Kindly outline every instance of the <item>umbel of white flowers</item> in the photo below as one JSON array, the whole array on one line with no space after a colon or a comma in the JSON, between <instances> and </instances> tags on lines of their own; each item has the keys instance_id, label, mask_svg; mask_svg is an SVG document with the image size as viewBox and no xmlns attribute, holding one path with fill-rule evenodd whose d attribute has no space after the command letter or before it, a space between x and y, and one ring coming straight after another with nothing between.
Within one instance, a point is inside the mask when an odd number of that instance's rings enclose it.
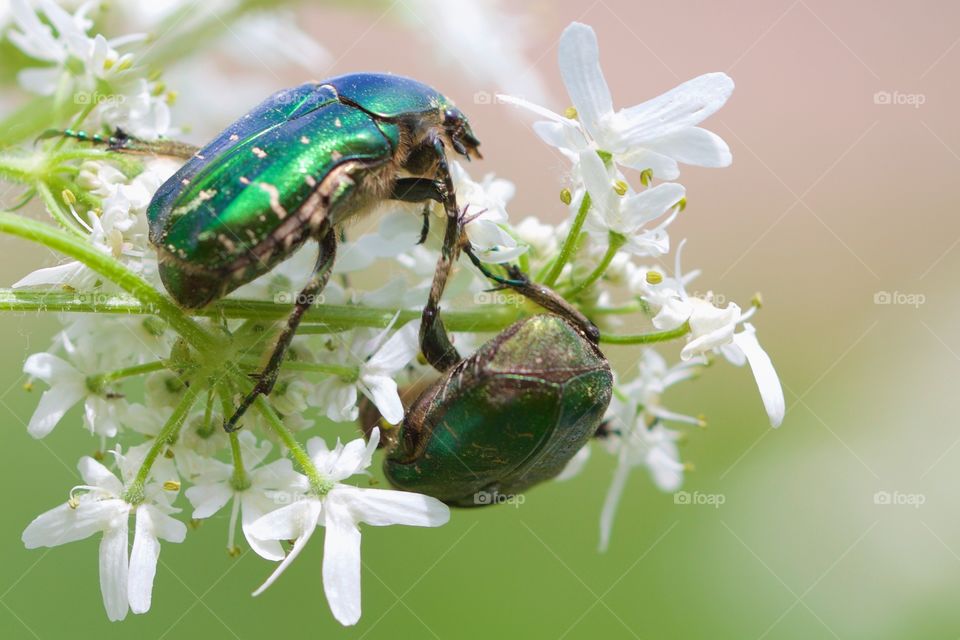
<instances>
[{"instance_id":1,"label":"umbel of white flowers","mask_svg":"<svg viewBox=\"0 0 960 640\"><path fill-rule=\"evenodd\" d=\"M179 335L158 319L91 313L67 317L50 350L29 356L23 370L46 387L29 422L28 433L42 439L67 420L71 407L83 407L83 425L112 455L103 462L84 456L77 465L82 479L63 504L37 517L22 534L26 547L49 547L99 535L100 590L110 620L149 610L161 542L182 543L188 531L181 520L182 492L199 521L229 508L226 548L235 554L237 528L254 552L278 566L256 593L270 586L293 562L320 526L324 529L323 587L334 617L346 626L360 619L360 527L399 524L434 528L449 520L448 508L430 496L347 485L347 478L368 473L380 432L329 448L320 437L308 438L305 452L292 435L313 427L307 410L321 406L330 421L355 421L364 396L394 425L404 414L397 387L417 382L429 370L417 361L417 323L377 330L354 327L335 335L299 335L292 346L301 371L284 371L269 402L292 441L279 437L266 416L251 416L244 433L228 437L219 427L226 411L214 391L185 387L167 365ZM751 324L757 310L687 293L696 272L682 273L678 245L673 274L651 265L671 252L670 225L686 204L686 190L678 181L681 165L724 167L732 161L726 143L698 125L723 105L733 90L732 79L721 73L703 75L640 105L616 109L600 67L597 38L590 27L575 22L562 33L559 50L560 71L573 106L560 114L520 98L500 96L545 118L533 125L538 135L570 160L569 221L555 227L531 217L512 225L507 210L515 186L491 174L475 181L457 162L451 166L459 204L472 212L465 232L476 254L489 264L520 261L608 319L648 310L658 331L676 330L686 339L675 365L645 346L634 377L619 376L607 418L609 433L599 446L617 462L601 516L600 547L608 545L615 515L631 470L645 467L660 490L675 491L684 479L674 426L701 423L702 419L671 411L662 401L666 390L697 375L708 360L720 355L735 365L750 364L772 425L780 425L786 411L779 379ZM32 62L17 75L22 88L46 95L63 86L81 92L106 83L127 99L93 109L88 117L101 124L120 125L146 140L170 134L170 113L156 86L136 64L139 36L110 39L88 35L87 5L71 14L47 0L35 12L26 0L14 0L7 36ZM64 215L97 253L111 256L124 270L161 290L154 252L146 240L145 210L154 192L177 168L170 160L147 158L135 178L98 156L76 166L74 187L100 202L99 213L81 217L68 196ZM419 245L420 212L400 206L384 213L378 229L346 241L335 269L340 274L376 269L376 259L390 259L392 280L369 292L331 282L324 292L326 303L383 309L386 317L423 304L439 251L438 244ZM110 295L120 290L81 260L32 271L14 285L17 291L49 287ZM235 293L235 297L268 301L303 280L315 256L305 250ZM448 286L448 295L479 295L490 285L480 272L465 262ZM560 479L572 478L588 459L589 445L575 457ZM463 354L478 343L473 334L456 335ZM143 377L141 400L126 383ZM179 425L174 438L162 440L169 424ZM625 287L630 300L617 301ZM294 540L288 553L280 542Z\"/></svg>"}]
</instances>

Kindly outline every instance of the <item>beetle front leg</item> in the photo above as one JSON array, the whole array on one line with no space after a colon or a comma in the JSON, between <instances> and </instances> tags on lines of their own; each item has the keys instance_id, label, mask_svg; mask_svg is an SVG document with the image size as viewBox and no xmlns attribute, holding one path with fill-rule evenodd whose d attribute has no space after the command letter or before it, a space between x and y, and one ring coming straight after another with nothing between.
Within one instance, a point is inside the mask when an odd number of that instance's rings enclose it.
<instances>
[{"instance_id":1,"label":"beetle front leg","mask_svg":"<svg viewBox=\"0 0 960 640\"><path fill-rule=\"evenodd\" d=\"M106 136L96 133L90 133L83 130L66 129L62 130L48 130L39 136L37 140L55 137L67 137L82 141L106 146L111 151L156 155L180 158L185 160L191 158L199 151L200 147L186 143L172 140L145 141L130 135L118 127L111 136Z\"/></svg>"},{"instance_id":2,"label":"beetle front leg","mask_svg":"<svg viewBox=\"0 0 960 640\"><path fill-rule=\"evenodd\" d=\"M439 303L453 266L458 257L460 248L461 222L457 208L453 184L446 159L442 140L438 137L433 140L433 147L437 157L437 176L445 190L443 202L446 216L446 230L440 256L437 263L429 296L422 313L420 332L420 344L422 353L428 362L439 371L444 371L455 365L461 358L451 341L440 317Z\"/></svg>"},{"instance_id":3,"label":"beetle front leg","mask_svg":"<svg viewBox=\"0 0 960 640\"><path fill-rule=\"evenodd\" d=\"M321 228L320 252L310 279L299 293L293 310L287 319L285 327L278 337L276 345L267 364L259 376L253 390L245 396L234 413L225 424L225 430L231 432L239 429L238 421L260 395L269 395L273 389L285 356L304 314L312 305L317 296L325 287L330 277L336 256L337 240L336 232L327 221L325 231Z\"/></svg>"}]
</instances>

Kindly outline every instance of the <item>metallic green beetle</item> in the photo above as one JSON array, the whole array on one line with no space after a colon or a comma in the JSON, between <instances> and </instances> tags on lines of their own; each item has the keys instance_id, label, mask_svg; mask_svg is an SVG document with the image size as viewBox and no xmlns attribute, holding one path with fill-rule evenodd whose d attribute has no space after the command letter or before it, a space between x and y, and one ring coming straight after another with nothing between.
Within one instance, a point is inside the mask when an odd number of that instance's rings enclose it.
<instances>
[{"instance_id":1,"label":"metallic green beetle","mask_svg":"<svg viewBox=\"0 0 960 640\"><path fill-rule=\"evenodd\" d=\"M432 384L414 402L395 436L384 463L385 475L396 488L424 493L456 506L483 506L497 503L559 473L576 452L597 432L612 395L612 376L609 364L593 340L588 339L583 330L557 315L538 315L520 321L503 331Z\"/></svg>"},{"instance_id":2,"label":"metallic green beetle","mask_svg":"<svg viewBox=\"0 0 960 640\"><path fill-rule=\"evenodd\" d=\"M480 156L477 141L464 114L447 98L427 85L404 77L360 72L277 92L227 128L202 149L175 142L146 143L118 132L110 138L67 131L73 137L107 143L113 149L182 156L189 159L155 194L147 212L151 242L158 248L160 275L170 295L185 308L200 308L271 270L311 239L318 241L321 249L314 271L299 296L260 379L227 423L229 431L259 394L270 394L285 352L305 311L327 283L335 257L338 227L388 198L414 202L442 202L448 219L443 248L421 324L421 344L425 357L440 371L460 361L439 319L439 302L452 265L460 249L460 220L447 162L447 148L467 158ZM422 242L429 228L426 207Z\"/></svg>"}]
</instances>

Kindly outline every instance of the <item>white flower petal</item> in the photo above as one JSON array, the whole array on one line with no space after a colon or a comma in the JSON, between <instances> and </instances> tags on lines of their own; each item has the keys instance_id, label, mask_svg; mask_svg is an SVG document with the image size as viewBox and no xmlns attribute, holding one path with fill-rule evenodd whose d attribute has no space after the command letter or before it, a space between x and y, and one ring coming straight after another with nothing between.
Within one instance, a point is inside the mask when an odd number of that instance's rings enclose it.
<instances>
[{"instance_id":1,"label":"white flower petal","mask_svg":"<svg viewBox=\"0 0 960 640\"><path fill-rule=\"evenodd\" d=\"M37 407L34 412L28 425L28 433L33 437L39 439L48 435L65 415L67 411L79 402L85 396L85 390L73 384L58 384L43 393Z\"/></svg>"},{"instance_id":2,"label":"white flower petal","mask_svg":"<svg viewBox=\"0 0 960 640\"><path fill-rule=\"evenodd\" d=\"M328 603L334 616L341 624L348 626L356 624L361 614L361 568L360 545L361 534L347 508L336 500L328 496L325 506L324 524L325 532L323 570L323 584Z\"/></svg>"},{"instance_id":3,"label":"white flower petal","mask_svg":"<svg viewBox=\"0 0 960 640\"><path fill-rule=\"evenodd\" d=\"M107 529L110 523L122 512L123 506L116 504L122 501L97 501L92 499L87 501L78 508L74 508L65 503L40 515L31 522L22 534L22 540L26 548L53 547L87 538L97 532Z\"/></svg>"},{"instance_id":4,"label":"white flower petal","mask_svg":"<svg viewBox=\"0 0 960 640\"><path fill-rule=\"evenodd\" d=\"M253 551L265 559L278 562L284 559L284 549L278 540L266 540L258 538L251 531L253 523L277 506L265 496L248 491L241 494L240 498L242 506L241 517L241 525L245 538Z\"/></svg>"},{"instance_id":5,"label":"white flower petal","mask_svg":"<svg viewBox=\"0 0 960 640\"><path fill-rule=\"evenodd\" d=\"M83 456L78 463L78 469L86 484L102 488L115 497L119 497L123 491L123 486L117 476L101 463L95 459L89 456Z\"/></svg>"},{"instance_id":6,"label":"white flower petal","mask_svg":"<svg viewBox=\"0 0 960 640\"><path fill-rule=\"evenodd\" d=\"M625 447L620 454L614 476L603 504L600 521L600 534L599 551L604 552L608 548L615 516L620 501L630 472L630 464L627 458L628 452Z\"/></svg>"},{"instance_id":7,"label":"white flower petal","mask_svg":"<svg viewBox=\"0 0 960 640\"><path fill-rule=\"evenodd\" d=\"M724 105L734 89L733 80L723 72L716 72L702 75L686 82L655 98L635 106L620 111L617 115L623 119L623 136L629 145L638 145L671 134L683 128L695 126L714 113Z\"/></svg>"},{"instance_id":8,"label":"white flower petal","mask_svg":"<svg viewBox=\"0 0 960 640\"><path fill-rule=\"evenodd\" d=\"M437 499L420 494L402 491L375 489L364 489L346 486L338 486L331 493L340 502L347 505L355 520L376 526L384 526L397 524L413 526L432 527L441 526L449 521L450 513L449 508Z\"/></svg>"},{"instance_id":9,"label":"white flower petal","mask_svg":"<svg viewBox=\"0 0 960 640\"><path fill-rule=\"evenodd\" d=\"M233 489L226 483L216 483L212 484L197 484L190 487L186 490L185 495L194 508L192 519L204 519L212 516L225 506L233 495Z\"/></svg>"},{"instance_id":10,"label":"white flower petal","mask_svg":"<svg viewBox=\"0 0 960 640\"><path fill-rule=\"evenodd\" d=\"M67 285L81 288L86 275L90 274L88 268L83 262L72 261L59 265L35 270L13 284L12 288L36 287L41 286L60 286Z\"/></svg>"},{"instance_id":11,"label":"white flower petal","mask_svg":"<svg viewBox=\"0 0 960 640\"><path fill-rule=\"evenodd\" d=\"M390 337L363 366L364 371L390 375L406 366L417 354L419 347L418 341L419 329L419 321L408 323L395 332Z\"/></svg>"},{"instance_id":12,"label":"white flower petal","mask_svg":"<svg viewBox=\"0 0 960 640\"><path fill-rule=\"evenodd\" d=\"M321 514L321 503L317 500L309 500L297 505L291 505L291 507L302 507L297 512L301 516L296 524L299 528L294 544L290 552L267 579L252 595L257 596L274 583L277 579L296 558L303 549L316 529L317 523ZM253 524L253 531L258 530L258 524L274 515L276 511L265 516ZM263 527L264 531L271 532L281 531L282 527ZM272 539L272 535L258 536L267 539ZM290 535L286 537L275 539L289 539Z\"/></svg>"},{"instance_id":13,"label":"white flower petal","mask_svg":"<svg viewBox=\"0 0 960 640\"><path fill-rule=\"evenodd\" d=\"M697 127L689 127L659 138L647 144L652 151L668 156L682 163L703 167L720 168L729 166L732 162L732 155L726 142L718 135L710 131Z\"/></svg>"},{"instance_id":14,"label":"white flower petal","mask_svg":"<svg viewBox=\"0 0 960 640\"><path fill-rule=\"evenodd\" d=\"M101 590L104 604L108 617L112 621L124 620L129 607L128 602L128 520L125 516L118 522L116 527L106 530L100 544L99 551L99 569Z\"/></svg>"},{"instance_id":15,"label":"white flower petal","mask_svg":"<svg viewBox=\"0 0 960 640\"><path fill-rule=\"evenodd\" d=\"M259 539L268 540L288 540L297 538L305 531L311 528L311 518L313 519L312 526L316 527L316 517L313 510L314 502L319 509L319 503L315 500L301 500L267 513L251 524L249 531Z\"/></svg>"},{"instance_id":16,"label":"white flower petal","mask_svg":"<svg viewBox=\"0 0 960 640\"><path fill-rule=\"evenodd\" d=\"M397 424L404 418L404 409L398 391L397 383L390 377L378 375L366 375L361 378L361 390L377 408L383 418L390 424Z\"/></svg>"},{"instance_id":17,"label":"white flower petal","mask_svg":"<svg viewBox=\"0 0 960 640\"><path fill-rule=\"evenodd\" d=\"M750 323L746 323L742 332L734 335L734 342L744 353L750 365L757 383L764 405L773 427L778 427L782 423L785 413L785 401L779 378L768 355L760 345L755 335L755 329Z\"/></svg>"},{"instance_id":18,"label":"white flower petal","mask_svg":"<svg viewBox=\"0 0 960 640\"><path fill-rule=\"evenodd\" d=\"M160 545L154 530L153 513L150 507L144 504L137 508L134 540L129 561L128 596L131 610L138 615L147 612L151 606L153 584L160 550Z\"/></svg>"},{"instance_id":19,"label":"white flower petal","mask_svg":"<svg viewBox=\"0 0 960 640\"><path fill-rule=\"evenodd\" d=\"M638 193L623 198L623 208L625 216L629 218L632 224L637 228L661 216L676 205L685 195L685 189L682 185L675 183L662 183Z\"/></svg>"},{"instance_id":20,"label":"white flower petal","mask_svg":"<svg viewBox=\"0 0 960 640\"><path fill-rule=\"evenodd\" d=\"M597 38L592 28L581 23L574 22L565 29L559 42L559 65L562 78L580 119L588 131L593 133L599 130L601 121L613 112L611 95L600 66Z\"/></svg>"}]
</instances>

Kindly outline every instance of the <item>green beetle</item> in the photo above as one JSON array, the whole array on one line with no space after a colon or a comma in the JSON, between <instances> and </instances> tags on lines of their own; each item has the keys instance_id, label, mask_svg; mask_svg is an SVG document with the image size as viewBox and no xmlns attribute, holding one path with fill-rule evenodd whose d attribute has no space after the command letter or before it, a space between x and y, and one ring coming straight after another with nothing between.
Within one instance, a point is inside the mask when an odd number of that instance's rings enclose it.
<instances>
[{"instance_id":1,"label":"green beetle","mask_svg":"<svg viewBox=\"0 0 960 640\"><path fill-rule=\"evenodd\" d=\"M235 122L202 149L170 141L151 143L131 138L119 130L110 138L67 130L68 136L105 143L113 149L173 155L189 159L155 194L147 211L150 241L157 247L161 279L171 296L185 308L201 308L271 270L310 240L318 240L321 249L315 268L300 294L265 368L253 390L243 400L225 426L231 431L258 395L270 393L286 351L302 317L327 282L335 259L338 227L389 198L413 202L442 202L448 220L443 247L420 327L423 355L440 371L460 361L439 318L439 303L452 265L460 249L461 223L447 162L448 149L468 159L479 156L477 141L464 114L446 96L415 80L388 74L356 73L277 92ZM425 239L429 222L426 206L421 242Z\"/></svg>"},{"instance_id":2,"label":"green beetle","mask_svg":"<svg viewBox=\"0 0 960 640\"><path fill-rule=\"evenodd\" d=\"M516 322L437 380L414 401L398 431L391 436L394 441L383 463L387 479L398 488L427 494L455 506L479 506L495 504L557 474L583 445L598 431L611 398L613 381L609 363L592 340L578 327L560 316L543 314Z\"/></svg>"}]
</instances>

